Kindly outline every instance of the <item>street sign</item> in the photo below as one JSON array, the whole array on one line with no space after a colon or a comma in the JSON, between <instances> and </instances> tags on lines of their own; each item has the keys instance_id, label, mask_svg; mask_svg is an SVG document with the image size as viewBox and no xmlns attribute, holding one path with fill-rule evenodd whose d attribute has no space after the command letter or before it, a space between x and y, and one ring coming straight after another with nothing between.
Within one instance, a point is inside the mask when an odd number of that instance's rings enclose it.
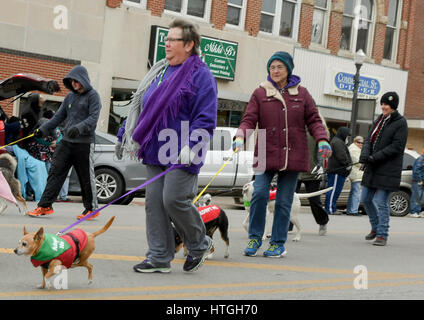
<instances>
[{"instance_id":1,"label":"street sign","mask_svg":"<svg viewBox=\"0 0 424 320\"><path fill-rule=\"evenodd\" d=\"M238 47L238 43L204 36L202 36L200 46L201 55L200 56L202 60L210 69L214 77L234 81ZM164 40L168 33L169 29L158 26L152 26L151 31L149 54L149 61L150 67L158 61L165 58L165 44Z\"/></svg>"}]
</instances>

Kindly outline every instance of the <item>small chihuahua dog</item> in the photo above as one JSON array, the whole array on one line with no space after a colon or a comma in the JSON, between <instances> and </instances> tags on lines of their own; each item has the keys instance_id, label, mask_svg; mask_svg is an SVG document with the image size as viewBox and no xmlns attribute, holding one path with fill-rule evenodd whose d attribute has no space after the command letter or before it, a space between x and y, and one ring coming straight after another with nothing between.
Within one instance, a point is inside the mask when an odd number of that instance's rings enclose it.
<instances>
[{"instance_id":1,"label":"small chihuahua dog","mask_svg":"<svg viewBox=\"0 0 424 320\"><path fill-rule=\"evenodd\" d=\"M76 229L66 234L59 236L45 233L42 227L35 233L28 233L24 226L24 235L19 242L18 247L14 249L14 254L21 255L31 256L31 261L35 267L41 266L43 279L39 288L42 289L46 288L51 290L51 285L49 279L56 273L61 270L63 265L66 268L85 267L88 271L88 283L92 284L92 275L93 267L88 261L88 259L95 249L95 237L107 231L116 217L113 216L101 229L91 234L87 234L83 229Z\"/></svg>"}]
</instances>

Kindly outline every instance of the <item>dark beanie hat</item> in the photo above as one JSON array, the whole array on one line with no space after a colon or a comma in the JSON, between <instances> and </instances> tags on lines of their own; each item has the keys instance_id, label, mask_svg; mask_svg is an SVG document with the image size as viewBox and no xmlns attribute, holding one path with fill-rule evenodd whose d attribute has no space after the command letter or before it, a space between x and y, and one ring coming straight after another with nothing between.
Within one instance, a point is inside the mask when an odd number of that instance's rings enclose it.
<instances>
[{"instance_id":1,"label":"dark beanie hat","mask_svg":"<svg viewBox=\"0 0 424 320\"><path fill-rule=\"evenodd\" d=\"M270 64L275 60L279 60L284 63L287 68L288 72L288 76L291 76L294 66L293 59L291 55L288 52L278 51L274 53L268 61L267 66L267 70L269 74L269 72Z\"/></svg>"},{"instance_id":2,"label":"dark beanie hat","mask_svg":"<svg viewBox=\"0 0 424 320\"><path fill-rule=\"evenodd\" d=\"M380 104L384 104L383 103L388 105L394 110L396 110L398 107L399 101L399 97L397 93L395 92L387 92L381 97Z\"/></svg>"}]
</instances>

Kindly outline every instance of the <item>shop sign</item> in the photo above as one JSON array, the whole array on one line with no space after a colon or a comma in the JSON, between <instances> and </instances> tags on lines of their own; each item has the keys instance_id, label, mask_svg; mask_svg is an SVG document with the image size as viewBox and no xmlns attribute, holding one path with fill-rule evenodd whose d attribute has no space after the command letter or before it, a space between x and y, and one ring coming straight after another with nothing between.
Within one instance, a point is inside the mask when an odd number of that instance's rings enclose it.
<instances>
[{"instance_id":1,"label":"shop sign","mask_svg":"<svg viewBox=\"0 0 424 320\"><path fill-rule=\"evenodd\" d=\"M202 60L210 69L213 75L217 78L229 80L234 80L235 71L238 47L238 43L209 37L202 36L200 46L201 55L200 56ZM151 31L149 54L149 62L150 66L162 59L165 58L165 44L164 40L168 33L168 29L157 26L152 26Z\"/></svg>"},{"instance_id":2,"label":"shop sign","mask_svg":"<svg viewBox=\"0 0 424 320\"><path fill-rule=\"evenodd\" d=\"M338 70L332 70L331 72L327 72L326 77L326 82L325 93L328 94L350 98L353 97L354 83L354 74L349 73ZM358 98L369 99L377 99L381 92L382 83L381 79L364 75L365 76L360 75L358 90Z\"/></svg>"}]
</instances>

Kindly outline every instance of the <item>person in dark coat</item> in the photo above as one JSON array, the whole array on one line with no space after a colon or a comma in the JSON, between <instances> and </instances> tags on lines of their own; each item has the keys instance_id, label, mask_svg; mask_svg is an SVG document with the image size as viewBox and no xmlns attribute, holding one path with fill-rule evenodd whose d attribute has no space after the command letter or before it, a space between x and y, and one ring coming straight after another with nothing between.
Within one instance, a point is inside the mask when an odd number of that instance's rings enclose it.
<instances>
[{"instance_id":1,"label":"person in dark coat","mask_svg":"<svg viewBox=\"0 0 424 320\"><path fill-rule=\"evenodd\" d=\"M310 132L318 146L320 154L327 157L331 154L329 139L312 98L307 89L300 85L300 78L292 73L294 67L293 58L289 53L280 51L273 54L267 64L268 77L253 93L249 102L233 143L233 149L238 150L243 146L244 140L258 127L258 136L255 148L255 161L253 165L255 172L254 191L252 196L249 223L249 243L243 254L247 256L254 256L261 245L265 226L266 207L269 197L270 185L274 175L278 173L276 201L270 246L263 254L267 257L283 257L286 253L284 245L286 241L289 224L290 212L297 183L298 173L309 171L309 155L306 131Z\"/></svg>"},{"instance_id":2,"label":"person in dark coat","mask_svg":"<svg viewBox=\"0 0 424 320\"><path fill-rule=\"evenodd\" d=\"M328 175L328 187L335 187L326 194L325 207L328 214L337 214L337 202L342 190L346 179L350 174L352 162L348 148L346 144L346 140L351 134L350 129L346 127L340 127L330 143L333 152L328 161L327 171Z\"/></svg>"},{"instance_id":3,"label":"person in dark coat","mask_svg":"<svg viewBox=\"0 0 424 320\"><path fill-rule=\"evenodd\" d=\"M366 240L372 240L376 238L373 244L381 246L386 245L388 236L390 212L388 200L390 193L399 189L401 179L401 175L404 151L406 144L408 133L408 129L406 120L397 110L399 99L397 92L387 92L382 97L380 102L382 113L374 123L364 143L359 161L364 164L364 171L362 182L363 189L361 199L371 224L371 232L366 236Z\"/></svg>"},{"instance_id":4,"label":"person in dark coat","mask_svg":"<svg viewBox=\"0 0 424 320\"><path fill-rule=\"evenodd\" d=\"M77 64L62 81L69 91L58 110L53 117L34 131L35 138L41 138L47 136L52 129L56 129L64 121L64 133L61 141L55 150L48 176L46 187L36 209L27 213L33 217L40 217L53 214L52 204L56 199L71 167L75 168L80 184L83 203L85 210L76 219L81 219L88 215L98 207L97 196L94 175L93 152L94 154L95 131L101 108L100 96L91 84L87 69L83 66ZM99 216L99 211L87 218L91 220Z\"/></svg>"}]
</instances>

